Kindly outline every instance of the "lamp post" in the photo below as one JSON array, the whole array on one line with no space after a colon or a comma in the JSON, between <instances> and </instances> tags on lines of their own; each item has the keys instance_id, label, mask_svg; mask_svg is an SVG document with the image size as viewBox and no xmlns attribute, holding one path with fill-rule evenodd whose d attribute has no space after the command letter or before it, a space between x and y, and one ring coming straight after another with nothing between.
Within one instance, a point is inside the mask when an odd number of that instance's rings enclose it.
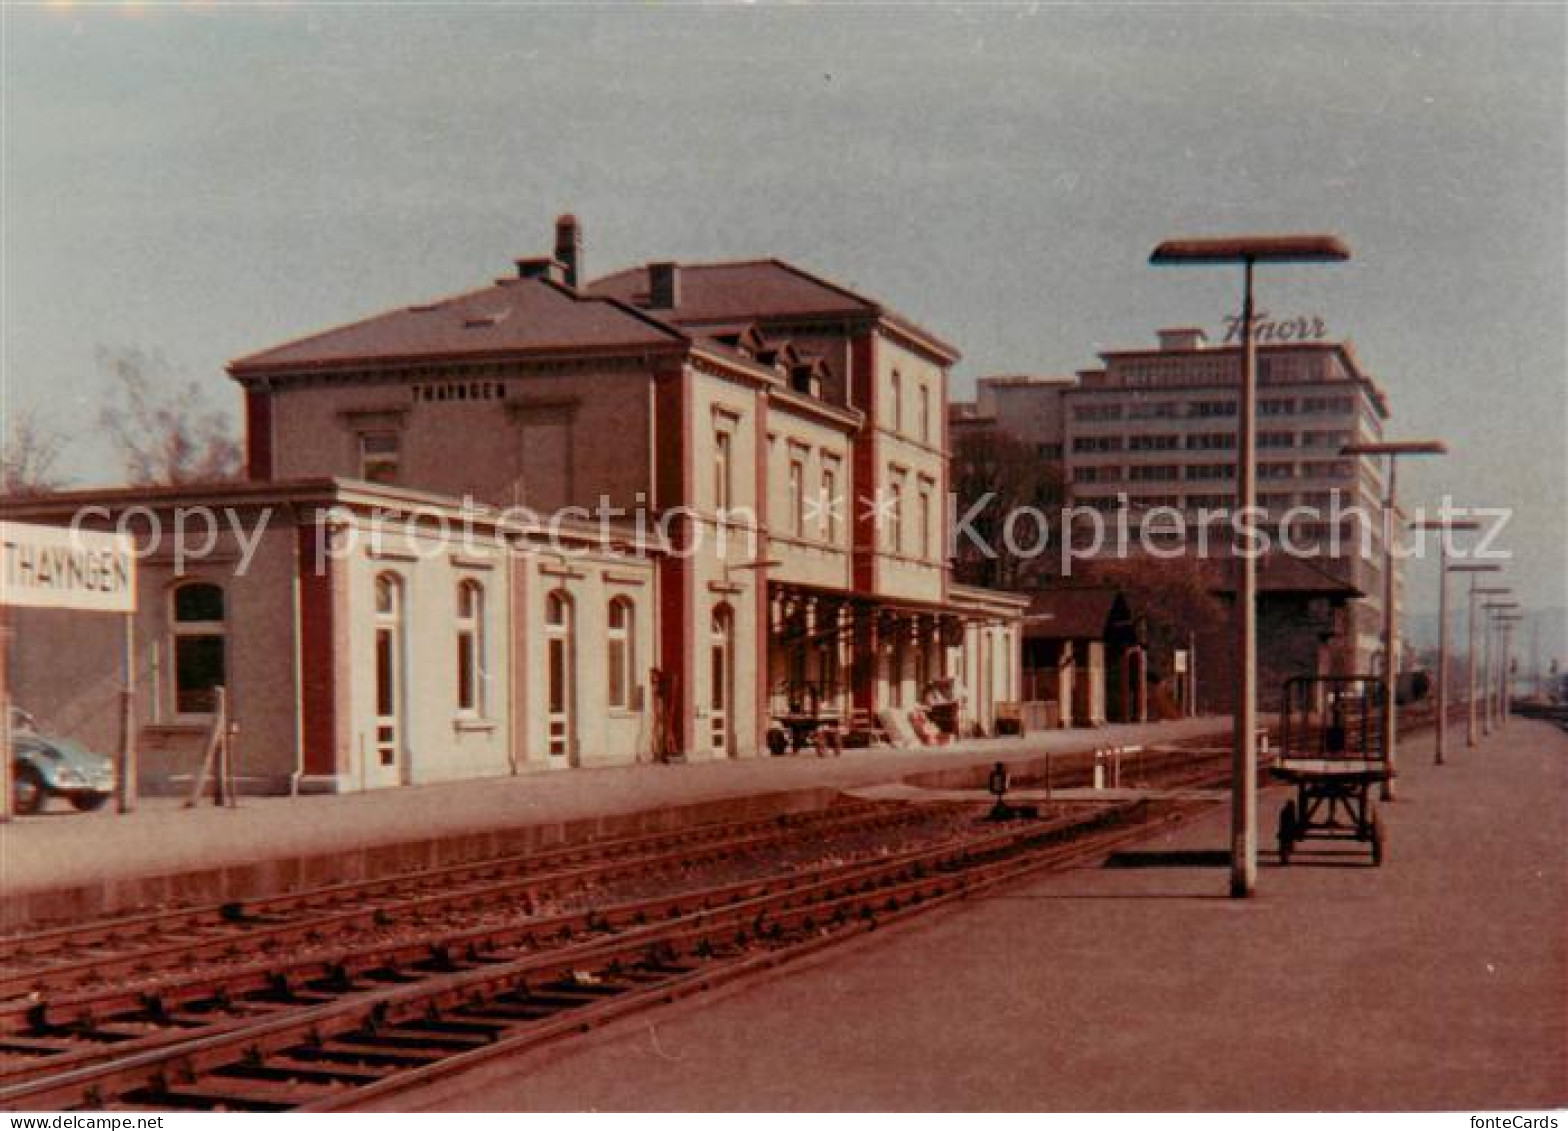
<instances>
[{"instance_id":1,"label":"lamp post","mask_svg":"<svg viewBox=\"0 0 1568 1131\"><path fill-rule=\"evenodd\" d=\"M1161 243L1150 256L1151 265L1242 265L1241 361L1237 448L1237 534L1251 535L1255 509L1256 354L1253 287L1254 267L1259 263L1332 263L1349 259L1349 248L1336 237L1325 235L1275 235L1263 236L1172 240ZM1230 896L1248 898L1255 890L1257 862L1256 779L1256 615L1257 579L1255 553L1239 545L1232 553L1236 599L1234 623L1237 670L1233 725Z\"/></svg>"},{"instance_id":2,"label":"lamp post","mask_svg":"<svg viewBox=\"0 0 1568 1131\"><path fill-rule=\"evenodd\" d=\"M1490 663L1491 655L1490 643L1483 640L1479 644L1475 638L1475 621L1479 621L1483 611L1475 602L1475 598L1485 598L1489 596L1504 596L1513 591L1505 585L1476 585L1473 576L1471 582L1471 615L1469 619L1469 633L1471 640L1469 651L1469 678L1471 682L1471 710L1469 714L1469 732L1468 743L1472 748L1480 739L1481 708L1486 705L1486 696L1480 680L1491 678L1491 674L1480 661L1480 649L1486 648L1486 658ZM1490 619L1491 613L1486 613Z\"/></svg>"},{"instance_id":3,"label":"lamp post","mask_svg":"<svg viewBox=\"0 0 1568 1131\"><path fill-rule=\"evenodd\" d=\"M1472 520L1440 519L1421 522L1417 529L1437 531L1439 543L1439 647L1437 682L1437 712L1435 732L1434 764L1443 765L1445 761L1448 702L1448 573L1452 567L1449 562L1449 535L1456 531L1473 531L1479 529L1479 522Z\"/></svg>"},{"instance_id":4,"label":"lamp post","mask_svg":"<svg viewBox=\"0 0 1568 1131\"><path fill-rule=\"evenodd\" d=\"M1521 614L1510 613L1499 617L1502 639L1498 685L1499 700L1497 710L1497 724L1500 731L1510 722L1512 689L1512 650L1513 630L1515 625L1523 622L1526 618Z\"/></svg>"},{"instance_id":5,"label":"lamp post","mask_svg":"<svg viewBox=\"0 0 1568 1131\"><path fill-rule=\"evenodd\" d=\"M1383 513L1384 568L1383 573L1383 673L1387 684L1382 705L1382 746L1388 773L1381 783L1380 796L1383 800L1395 800L1394 782L1397 753L1397 721L1396 698L1398 671L1398 620L1395 604L1395 557L1394 548L1397 518L1397 462L1403 456L1447 454L1446 444L1437 440L1414 440L1410 441L1381 441L1347 444L1340 449L1340 456L1387 456L1387 474Z\"/></svg>"},{"instance_id":6,"label":"lamp post","mask_svg":"<svg viewBox=\"0 0 1568 1131\"><path fill-rule=\"evenodd\" d=\"M1464 563L1449 566L1449 572L1465 572L1471 574L1471 583L1468 595L1467 637L1467 746L1474 749L1478 740L1477 689L1477 649L1476 624L1478 613L1476 598L1489 595L1501 595L1510 591L1505 587L1484 587L1477 584L1477 573L1500 572L1502 566L1494 564Z\"/></svg>"},{"instance_id":7,"label":"lamp post","mask_svg":"<svg viewBox=\"0 0 1568 1131\"><path fill-rule=\"evenodd\" d=\"M1487 615L1485 647L1483 710L1483 733L1489 737L1494 728L1494 710L1496 683L1496 657L1498 649L1495 642L1499 616L1505 611L1518 608L1518 602L1512 601L1484 602L1482 606Z\"/></svg>"}]
</instances>

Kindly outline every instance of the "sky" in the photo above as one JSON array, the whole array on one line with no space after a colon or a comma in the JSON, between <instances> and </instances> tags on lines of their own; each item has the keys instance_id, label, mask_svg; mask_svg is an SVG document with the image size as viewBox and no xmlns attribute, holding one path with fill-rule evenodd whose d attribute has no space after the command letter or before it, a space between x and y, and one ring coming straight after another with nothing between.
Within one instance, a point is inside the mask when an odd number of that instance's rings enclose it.
<instances>
[{"instance_id":1,"label":"sky","mask_svg":"<svg viewBox=\"0 0 1568 1131\"><path fill-rule=\"evenodd\" d=\"M1509 581L1529 607L1568 606L1568 177L1568 32L1563 5L1165 5L529 6L509 4L21 5L3 4L0 409L40 409L71 438L64 471L79 485L112 481L119 471L96 417L109 388L98 354L132 349L162 354L175 381L202 380L216 403L238 410L224 362L306 332L489 282L519 257L549 252L555 215L570 210L582 220L590 275L649 261L781 256L873 295L959 345L958 396L987 372L1064 374L1094 365L1099 349L1149 344L1159 326L1219 327L1240 304L1235 271L1148 268L1148 251L1167 236L1274 231L1333 231L1353 248L1349 264L1260 270L1259 309L1323 317L1333 337L1347 337L1391 400L1390 436L1446 438L1453 454L1401 467L1401 501L1511 507ZM1436 570L1424 563L1409 572L1412 608L1435 605Z\"/></svg>"}]
</instances>

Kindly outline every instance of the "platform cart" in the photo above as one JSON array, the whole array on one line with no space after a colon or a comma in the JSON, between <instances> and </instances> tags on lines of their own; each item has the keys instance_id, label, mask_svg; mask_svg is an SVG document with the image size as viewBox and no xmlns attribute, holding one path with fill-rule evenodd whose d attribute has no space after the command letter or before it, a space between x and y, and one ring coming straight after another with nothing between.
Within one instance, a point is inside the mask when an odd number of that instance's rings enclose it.
<instances>
[{"instance_id":1,"label":"platform cart","mask_svg":"<svg viewBox=\"0 0 1568 1131\"><path fill-rule=\"evenodd\" d=\"M1294 788L1294 797L1282 806L1277 827L1280 864L1288 865L1296 845L1308 838L1349 839L1369 845L1373 865L1382 865L1386 855L1386 833L1377 811L1373 790L1393 776L1387 760L1381 721L1382 696L1387 693L1386 683L1376 676L1298 677L1285 682L1282 708L1279 752L1268 768L1272 777Z\"/></svg>"}]
</instances>

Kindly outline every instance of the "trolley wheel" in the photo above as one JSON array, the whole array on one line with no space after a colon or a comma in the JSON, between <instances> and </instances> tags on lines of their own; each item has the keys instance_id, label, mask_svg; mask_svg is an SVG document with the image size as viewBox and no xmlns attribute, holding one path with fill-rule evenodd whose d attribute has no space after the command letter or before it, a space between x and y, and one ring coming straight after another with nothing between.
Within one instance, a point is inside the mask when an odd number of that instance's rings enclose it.
<instances>
[{"instance_id":1,"label":"trolley wheel","mask_svg":"<svg viewBox=\"0 0 1568 1131\"><path fill-rule=\"evenodd\" d=\"M1288 865L1293 844L1297 837L1296 807L1294 801L1287 801L1280 810L1277 833L1279 858L1282 865Z\"/></svg>"},{"instance_id":2,"label":"trolley wheel","mask_svg":"<svg viewBox=\"0 0 1568 1131\"><path fill-rule=\"evenodd\" d=\"M1374 812L1371 821L1371 833L1372 859L1374 866L1381 866L1384 862L1386 854L1386 830L1379 814Z\"/></svg>"}]
</instances>

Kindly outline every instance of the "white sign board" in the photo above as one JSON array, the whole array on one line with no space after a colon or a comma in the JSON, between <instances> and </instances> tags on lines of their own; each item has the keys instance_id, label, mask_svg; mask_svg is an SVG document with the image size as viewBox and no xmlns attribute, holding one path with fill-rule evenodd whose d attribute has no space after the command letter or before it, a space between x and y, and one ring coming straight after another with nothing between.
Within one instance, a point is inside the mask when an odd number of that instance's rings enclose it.
<instances>
[{"instance_id":1,"label":"white sign board","mask_svg":"<svg viewBox=\"0 0 1568 1131\"><path fill-rule=\"evenodd\" d=\"M135 556L129 535L0 521L0 607L26 607L128 613L135 610Z\"/></svg>"}]
</instances>

